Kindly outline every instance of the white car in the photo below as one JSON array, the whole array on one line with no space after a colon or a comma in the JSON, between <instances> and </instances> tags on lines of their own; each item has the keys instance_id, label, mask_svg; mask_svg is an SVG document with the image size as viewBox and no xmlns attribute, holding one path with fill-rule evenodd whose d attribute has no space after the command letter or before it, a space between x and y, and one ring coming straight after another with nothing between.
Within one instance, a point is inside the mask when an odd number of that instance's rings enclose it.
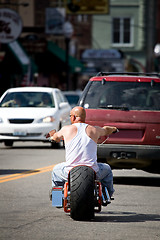
<instances>
[{"instance_id":1,"label":"white car","mask_svg":"<svg viewBox=\"0 0 160 240\"><path fill-rule=\"evenodd\" d=\"M70 120L69 116L71 108L69 104L60 90L56 88L38 87L21 87L17 88L13 88L9 89L1 96L0 101L0 142L4 142L5 146L12 146L14 141L40 141L44 142L48 141L45 136L50 131L54 129L57 131L64 125L70 124ZM57 144L51 143L52 148Z\"/></svg>"}]
</instances>

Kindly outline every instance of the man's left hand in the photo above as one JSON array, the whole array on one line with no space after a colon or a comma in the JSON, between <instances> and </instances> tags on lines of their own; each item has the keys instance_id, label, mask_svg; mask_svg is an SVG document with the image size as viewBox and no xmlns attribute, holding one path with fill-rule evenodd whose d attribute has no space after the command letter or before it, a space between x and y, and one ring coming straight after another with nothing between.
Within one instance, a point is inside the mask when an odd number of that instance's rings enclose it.
<instances>
[{"instance_id":1,"label":"man's left hand","mask_svg":"<svg viewBox=\"0 0 160 240\"><path fill-rule=\"evenodd\" d=\"M47 135L46 133L46 138L52 137L56 132L55 128L54 130L51 130Z\"/></svg>"}]
</instances>

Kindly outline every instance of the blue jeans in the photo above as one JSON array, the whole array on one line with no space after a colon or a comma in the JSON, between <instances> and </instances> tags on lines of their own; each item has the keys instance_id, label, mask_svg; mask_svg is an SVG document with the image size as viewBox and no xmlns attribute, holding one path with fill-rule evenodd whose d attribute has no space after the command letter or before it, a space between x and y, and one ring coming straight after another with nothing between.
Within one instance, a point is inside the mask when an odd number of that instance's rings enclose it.
<instances>
[{"instance_id":1,"label":"blue jeans","mask_svg":"<svg viewBox=\"0 0 160 240\"><path fill-rule=\"evenodd\" d=\"M100 180L100 181L102 185L102 186L107 187L107 189L109 193L110 197L111 197L115 190L114 191L113 184L113 174L111 169L109 165L105 163L98 163L99 170L96 175L97 175L97 179Z\"/></svg>"},{"instance_id":2,"label":"blue jeans","mask_svg":"<svg viewBox=\"0 0 160 240\"><path fill-rule=\"evenodd\" d=\"M96 175L97 175L97 180L98 178L101 182L102 186L108 187L107 188L109 194L111 197L114 191L113 186L113 176L112 171L109 165L104 163L98 163L99 170ZM62 185L64 185L65 181L69 180L68 179L68 174L65 170L65 162L58 164L53 168L52 175L52 187Z\"/></svg>"}]
</instances>

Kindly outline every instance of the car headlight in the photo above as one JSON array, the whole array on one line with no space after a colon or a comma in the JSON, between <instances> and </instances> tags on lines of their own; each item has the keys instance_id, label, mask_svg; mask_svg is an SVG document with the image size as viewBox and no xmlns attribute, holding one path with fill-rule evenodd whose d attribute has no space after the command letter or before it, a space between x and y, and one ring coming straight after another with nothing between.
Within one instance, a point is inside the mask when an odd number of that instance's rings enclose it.
<instances>
[{"instance_id":1,"label":"car headlight","mask_svg":"<svg viewBox=\"0 0 160 240\"><path fill-rule=\"evenodd\" d=\"M47 117L39 119L38 122L39 123L47 123L54 122L56 120L51 116L47 116Z\"/></svg>"}]
</instances>

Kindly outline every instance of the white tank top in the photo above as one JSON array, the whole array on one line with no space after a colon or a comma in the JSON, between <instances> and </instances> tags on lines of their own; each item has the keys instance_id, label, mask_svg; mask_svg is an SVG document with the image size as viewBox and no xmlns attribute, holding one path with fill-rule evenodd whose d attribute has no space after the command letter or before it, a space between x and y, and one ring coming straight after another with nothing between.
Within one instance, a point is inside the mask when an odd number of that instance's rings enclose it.
<instances>
[{"instance_id":1,"label":"white tank top","mask_svg":"<svg viewBox=\"0 0 160 240\"><path fill-rule=\"evenodd\" d=\"M77 128L77 133L75 137L65 145L66 153L66 160L65 169L67 172L67 173L74 167L78 165L86 165L91 167L96 172L99 170L97 162L97 145L86 133L86 128L88 124L84 123L74 123L73 126L74 124Z\"/></svg>"}]
</instances>

